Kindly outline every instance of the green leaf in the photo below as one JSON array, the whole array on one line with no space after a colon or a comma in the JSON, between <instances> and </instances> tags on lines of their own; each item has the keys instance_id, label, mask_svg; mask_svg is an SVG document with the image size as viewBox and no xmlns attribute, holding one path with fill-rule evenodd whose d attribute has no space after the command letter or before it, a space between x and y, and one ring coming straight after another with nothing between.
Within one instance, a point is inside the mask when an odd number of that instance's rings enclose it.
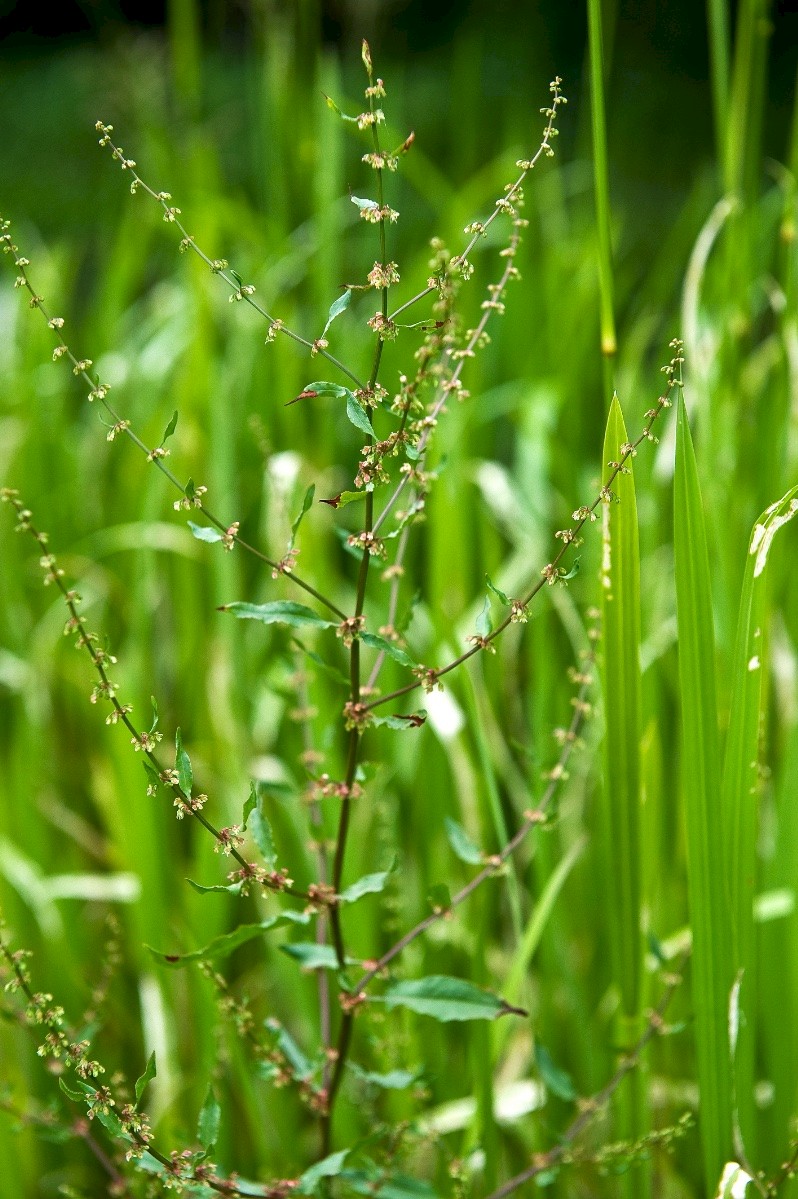
<instances>
[{"instance_id":1,"label":"green leaf","mask_svg":"<svg viewBox=\"0 0 798 1199\"><path fill-rule=\"evenodd\" d=\"M391 1010L397 1007L404 1007L417 1013L430 1016L442 1022L493 1019L508 1013L527 1015L519 1009L510 1007L505 1001L493 994L482 990L469 982L449 976L433 975L417 980L411 980L395 983L387 989L383 996L372 998L371 1002L382 1002Z\"/></svg>"},{"instance_id":2,"label":"green leaf","mask_svg":"<svg viewBox=\"0 0 798 1199\"><path fill-rule=\"evenodd\" d=\"M153 720L149 731L151 735L156 731L159 721L159 712L157 700L154 696L151 696L151 702L153 714Z\"/></svg>"},{"instance_id":3,"label":"green leaf","mask_svg":"<svg viewBox=\"0 0 798 1199\"><path fill-rule=\"evenodd\" d=\"M377 209L379 206L376 201L366 198L362 198L352 195L350 197L351 201L360 211Z\"/></svg>"},{"instance_id":4,"label":"green leaf","mask_svg":"<svg viewBox=\"0 0 798 1199\"><path fill-rule=\"evenodd\" d=\"M183 748L181 731L179 726L176 731L176 746L175 767L178 773L178 780L180 789L187 798L191 796L193 784L193 773L189 755Z\"/></svg>"},{"instance_id":5,"label":"green leaf","mask_svg":"<svg viewBox=\"0 0 798 1199\"><path fill-rule=\"evenodd\" d=\"M197 1129L197 1139L206 1153L210 1153L218 1140L221 1113L221 1109L212 1085L210 1085L204 1102L199 1114Z\"/></svg>"},{"instance_id":6,"label":"green leaf","mask_svg":"<svg viewBox=\"0 0 798 1199\"><path fill-rule=\"evenodd\" d=\"M425 710L422 709L417 712L406 715L391 715L380 717L373 717L371 722L374 727L386 727L397 730L406 730L420 727L426 722L427 714Z\"/></svg>"},{"instance_id":7,"label":"green leaf","mask_svg":"<svg viewBox=\"0 0 798 1199\"><path fill-rule=\"evenodd\" d=\"M220 542L224 535L218 530L209 526L200 526L191 521L187 521L188 525L193 535L197 540L208 543L213 543Z\"/></svg>"},{"instance_id":8,"label":"green leaf","mask_svg":"<svg viewBox=\"0 0 798 1199\"><path fill-rule=\"evenodd\" d=\"M351 395L351 391L345 386L327 381L315 381L306 385L303 389L303 395L311 394L316 397L342 399Z\"/></svg>"},{"instance_id":9,"label":"green leaf","mask_svg":"<svg viewBox=\"0 0 798 1199\"><path fill-rule=\"evenodd\" d=\"M296 1078L302 1080L309 1078L313 1072L313 1066L290 1034L277 1020L270 1018L265 1023L267 1028L275 1037L277 1047L289 1063Z\"/></svg>"},{"instance_id":10,"label":"green leaf","mask_svg":"<svg viewBox=\"0 0 798 1199\"><path fill-rule=\"evenodd\" d=\"M273 870L277 865L277 851L274 847L274 837L272 831L272 827L264 815L264 805L262 805L262 795L259 788L254 811L249 816L249 830L255 843L260 851L260 856L265 859L266 869Z\"/></svg>"},{"instance_id":11,"label":"green leaf","mask_svg":"<svg viewBox=\"0 0 798 1199\"><path fill-rule=\"evenodd\" d=\"M159 773L154 768L149 761L145 759L141 761L149 781L149 785L158 790L162 785Z\"/></svg>"},{"instance_id":12,"label":"green leaf","mask_svg":"<svg viewBox=\"0 0 798 1199\"><path fill-rule=\"evenodd\" d=\"M346 1149L329 1155L313 1165L302 1174L298 1180L297 1187L301 1194L314 1195L317 1191L319 1184L323 1179L339 1175L350 1150Z\"/></svg>"},{"instance_id":13,"label":"green leaf","mask_svg":"<svg viewBox=\"0 0 798 1199\"><path fill-rule=\"evenodd\" d=\"M321 337L325 337L331 325L336 318L349 308L352 296L351 288L346 288L343 294L334 301L329 310L328 317Z\"/></svg>"},{"instance_id":14,"label":"green leaf","mask_svg":"<svg viewBox=\"0 0 798 1199\"><path fill-rule=\"evenodd\" d=\"M344 491L340 493L332 499L326 499L319 501L335 509L347 506L355 501L364 500L368 493L368 488L360 491Z\"/></svg>"},{"instance_id":15,"label":"green leaf","mask_svg":"<svg viewBox=\"0 0 798 1199\"><path fill-rule=\"evenodd\" d=\"M220 893L226 893L234 895L240 895L242 890L243 883L241 881L225 885L217 884L205 886L189 878L186 880L192 888L202 894L215 892Z\"/></svg>"},{"instance_id":16,"label":"green leaf","mask_svg":"<svg viewBox=\"0 0 798 1199\"><path fill-rule=\"evenodd\" d=\"M506 606L510 606L510 601L505 593L498 589L492 582L488 575L486 573L485 579L488 590L492 593Z\"/></svg>"},{"instance_id":17,"label":"green leaf","mask_svg":"<svg viewBox=\"0 0 798 1199\"><path fill-rule=\"evenodd\" d=\"M361 631L358 638L367 646L387 655L402 665L413 668L416 664L407 653L390 640L380 635Z\"/></svg>"},{"instance_id":18,"label":"green leaf","mask_svg":"<svg viewBox=\"0 0 798 1199\"><path fill-rule=\"evenodd\" d=\"M355 902L363 896L369 894L379 893L383 891L391 875L396 870L396 859L390 868L384 871L367 874L352 884L339 894L340 902L346 904Z\"/></svg>"},{"instance_id":19,"label":"green leaf","mask_svg":"<svg viewBox=\"0 0 798 1199\"><path fill-rule=\"evenodd\" d=\"M324 98L328 107L343 120L346 121L356 123L358 119L356 116L350 116L344 113L330 96L324 94Z\"/></svg>"},{"instance_id":20,"label":"green leaf","mask_svg":"<svg viewBox=\"0 0 798 1199\"><path fill-rule=\"evenodd\" d=\"M166 428L160 444L162 448L166 442L175 432L178 421L178 412L176 409Z\"/></svg>"},{"instance_id":21,"label":"green leaf","mask_svg":"<svg viewBox=\"0 0 798 1199\"><path fill-rule=\"evenodd\" d=\"M309 970L324 969L338 969L338 962L335 950L332 946L313 942L298 942L284 944L280 946L281 951L297 961L303 969Z\"/></svg>"},{"instance_id":22,"label":"green leaf","mask_svg":"<svg viewBox=\"0 0 798 1199\"><path fill-rule=\"evenodd\" d=\"M308 924L310 919L309 914L287 911L259 923L240 925L231 933L217 936L201 949L183 954L167 954L148 945L147 949L158 962L176 967L181 967L194 961L219 960L227 957L241 945L264 934L272 929L289 924Z\"/></svg>"},{"instance_id":23,"label":"green leaf","mask_svg":"<svg viewBox=\"0 0 798 1199\"><path fill-rule=\"evenodd\" d=\"M70 1086L66 1081L63 1076L59 1076L58 1082L60 1088L67 1097L73 1101L82 1103L85 1099L85 1092Z\"/></svg>"},{"instance_id":24,"label":"green leaf","mask_svg":"<svg viewBox=\"0 0 798 1199\"><path fill-rule=\"evenodd\" d=\"M398 1069L385 1073L376 1073L365 1070L353 1062L348 1063L350 1072L363 1082L384 1089L404 1089L417 1081L419 1073Z\"/></svg>"},{"instance_id":25,"label":"green leaf","mask_svg":"<svg viewBox=\"0 0 798 1199\"><path fill-rule=\"evenodd\" d=\"M347 417L353 425L370 437L374 436L374 431L371 423L366 411L362 405L350 391L347 395L346 410Z\"/></svg>"},{"instance_id":26,"label":"green leaf","mask_svg":"<svg viewBox=\"0 0 798 1199\"><path fill-rule=\"evenodd\" d=\"M640 565L636 494L630 466L627 473L619 473L613 484L618 503L603 505L603 544L601 582L603 661L602 679L605 723L603 800L605 844L604 850L611 915L608 926L614 977L620 989L623 1014L632 1017L642 1014L643 946L641 929L642 867L640 769L640 717L641 701L640 646ZM617 395L610 408L603 448L604 462L618 461L629 439Z\"/></svg>"},{"instance_id":27,"label":"green leaf","mask_svg":"<svg viewBox=\"0 0 798 1199\"><path fill-rule=\"evenodd\" d=\"M462 826L447 816L444 821L446 834L452 849L460 860L471 865L481 865L484 860L483 852L476 846Z\"/></svg>"},{"instance_id":28,"label":"green leaf","mask_svg":"<svg viewBox=\"0 0 798 1199\"><path fill-rule=\"evenodd\" d=\"M304 605L291 601L272 601L260 605L244 602L234 602L221 606L220 611L231 612L240 619L252 619L265 624L279 623L295 627L309 626L322 628L335 627L335 623L320 616Z\"/></svg>"},{"instance_id":29,"label":"green leaf","mask_svg":"<svg viewBox=\"0 0 798 1199\"><path fill-rule=\"evenodd\" d=\"M137 1106L148 1083L156 1077L156 1056L154 1050L149 1057L144 1073L137 1079L135 1086L135 1097Z\"/></svg>"},{"instance_id":30,"label":"green leaf","mask_svg":"<svg viewBox=\"0 0 798 1199\"><path fill-rule=\"evenodd\" d=\"M570 1076L560 1068L556 1066L548 1051L540 1042L536 1040L534 1053L537 1068L541 1078L547 1089L561 1099L567 1102L573 1102L577 1097L577 1092Z\"/></svg>"},{"instance_id":31,"label":"green leaf","mask_svg":"<svg viewBox=\"0 0 798 1199\"><path fill-rule=\"evenodd\" d=\"M113 1111L104 1111L100 1109L95 1109L95 1118L113 1138L130 1139L124 1129L120 1119Z\"/></svg>"},{"instance_id":32,"label":"green leaf","mask_svg":"<svg viewBox=\"0 0 798 1199\"><path fill-rule=\"evenodd\" d=\"M373 1170L344 1170L341 1175L348 1188L358 1194L370 1196L374 1199L439 1199L439 1193L426 1181L408 1176L397 1172L386 1176L385 1172Z\"/></svg>"},{"instance_id":33,"label":"green leaf","mask_svg":"<svg viewBox=\"0 0 798 1199\"><path fill-rule=\"evenodd\" d=\"M292 549L300 525L304 517L312 505L315 493L315 483L312 483L306 491L301 509L291 527L291 540L290 545Z\"/></svg>"},{"instance_id":34,"label":"green leaf","mask_svg":"<svg viewBox=\"0 0 798 1199\"><path fill-rule=\"evenodd\" d=\"M250 785L250 792L245 802L242 812L242 830L247 831L247 823L251 814L257 808L258 798L255 782L251 780Z\"/></svg>"},{"instance_id":35,"label":"green leaf","mask_svg":"<svg viewBox=\"0 0 798 1199\"><path fill-rule=\"evenodd\" d=\"M743 1138L756 1120L754 1105L756 1018L758 991L754 925L755 886L757 879L760 788L759 768L762 730L768 703L768 658L769 554L776 536L798 513L798 487L794 487L762 513L752 529L743 580L731 677L732 693L722 781L722 809L729 817L728 871L733 947L732 971L741 981L739 1001L742 1014L736 1058L736 1095Z\"/></svg>"},{"instance_id":36,"label":"green leaf","mask_svg":"<svg viewBox=\"0 0 798 1199\"><path fill-rule=\"evenodd\" d=\"M485 638L492 632L491 611L491 604L490 597L487 595L482 609L477 618L475 627L477 636Z\"/></svg>"},{"instance_id":37,"label":"green leaf","mask_svg":"<svg viewBox=\"0 0 798 1199\"><path fill-rule=\"evenodd\" d=\"M682 394L678 399L676 461L674 480L674 561L676 586L681 714L682 781L687 849L688 899L693 936L692 988L698 1080L701 1094L702 1142L705 1185L709 1193L733 1149L732 1088L727 1006L733 980L730 956L726 816L721 807L721 780L715 676L715 647L709 557L696 461Z\"/></svg>"}]
</instances>

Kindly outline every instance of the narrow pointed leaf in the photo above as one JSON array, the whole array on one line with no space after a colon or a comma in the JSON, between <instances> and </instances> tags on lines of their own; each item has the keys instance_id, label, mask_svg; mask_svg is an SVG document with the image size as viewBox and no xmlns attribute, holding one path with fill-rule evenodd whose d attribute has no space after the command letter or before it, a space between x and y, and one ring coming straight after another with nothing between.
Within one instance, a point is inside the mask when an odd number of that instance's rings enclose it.
<instances>
[{"instance_id":1,"label":"narrow pointed leaf","mask_svg":"<svg viewBox=\"0 0 798 1199\"><path fill-rule=\"evenodd\" d=\"M175 767L178 773L178 784L182 792L187 798L191 796L193 784L193 773L190 759L188 754L183 747L181 731L179 726L176 731L176 746Z\"/></svg>"},{"instance_id":2,"label":"narrow pointed leaf","mask_svg":"<svg viewBox=\"0 0 798 1199\"><path fill-rule=\"evenodd\" d=\"M291 543L292 547L302 521L312 505L315 493L315 484L311 484L306 491L301 509L294 521L291 528Z\"/></svg>"},{"instance_id":3,"label":"narrow pointed leaf","mask_svg":"<svg viewBox=\"0 0 798 1199\"><path fill-rule=\"evenodd\" d=\"M701 1096L700 1127L706 1189L710 1194L724 1164L732 1154L732 1106L730 1052L727 1019L728 998L733 980L730 965L726 855L719 752L715 676L715 652L708 551L696 462L683 397L678 400L676 461L674 481L674 537L682 738L682 786L685 809L689 905L692 930L692 986L698 1078Z\"/></svg>"},{"instance_id":4,"label":"narrow pointed leaf","mask_svg":"<svg viewBox=\"0 0 798 1199\"><path fill-rule=\"evenodd\" d=\"M448 816L444 821L446 834L452 849L458 858L469 865L481 865L484 860L484 855L477 845L473 842L463 827Z\"/></svg>"},{"instance_id":5,"label":"narrow pointed leaf","mask_svg":"<svg viewBox=\"0 0 798 1199\"><path fill-rule=\"evenodd\" d=\"M156 1077L156 1056L154 1050L149 1057L144 1073L137 1079L135 1086L135 1095L137 1105L146 1087L150 1081Z\"/></svg>"},{"instance_id":6,"label":"narrow pointed leaf","mask_svg":"<svg viewBox=\"0 0 798 1199\"><path fill-rule=\"evenodd\" d=\"M160 444L163 446L166 442L174 433L176 429L178 421L178 412L176 409L165 430Z\"/></svg>"},{"instance_id":7,"label":"narrow pointed leaf","mask_svg":"<svg viewBox=\"0 0 798 1199\"><path fill-rule=\"evenodd\" d=\"M218 1139L221 1113L221 1109L212 1085L208 1089L205 1100L199 1114L197 1130L197 1138L206 1153L211 1152Z\"/></svg>"},{"instance_id":8,"label":"narrow pointed leaf","mask_svg":"<svg viewBox=\"0 0 798 1199\"><path fill-rule=\"evenodd\" d=\"M210 960L220 960L228 956L241 945L260 936L273 929L289 924L307 924L310 918L307 914L291 911L287 911L260 923L241 925L232 932L216 937L201 949L182 954L168 954L148 946L148 950L157 961L172 966L181 967L192 962Z\"/></svg>"},{"instance_id":9,"label":"narrow pointed leaf","mask_svg":"<svg viewBox=\"0 0 798 1199\"><path fill-rule=\"evenodd\" d=\"M352 884L339 894L339 902L351 904L367 894L382 893L397 864L394 862L390 868L384 871L367 874Z\"/></svg>"},{"instance_id":10,"label":"narrow pointed leaf","mask_svg":"<svg viewBox=\"0 0 798 1199\"><path fill-rule=\"evenodd\" d=\"M327 336L326 335L333 321L349 307L351 301L352 293L350 288L346 288L343 294L334 301L329 310L328 318L321 337Z\"/></svg>"},{"instance_id":11,"label":"narrow pointed leaf","mask_svg":"<svg viewBox=\"0 0 798 1199\"><path fill-rule=\"evenodd\" d=\"M368 436L373 436L373 428L366 411L362 405L350 391L347 395L346 408L346 413L348 418L352 424Z\"/></svg>"},{"instance_id":12,"label":"narrow pointed leaf","mask_svg":"<svg viewBox=\"0 0 798 1199\"><path fill-rule=\"evenodd\" d=\"M200 526L188 520L188 525L195 539L203 542L210 543L220 542L223 537L222 532L210 526Z\"/></svg>"},{"instance_id":13,"label":"narrow pointed leaf","mask_svg":"<svg viewBox=\"0 0 798 1199\"><path fill-rule=\"evenodd\" d=\"M281 951L299 963L302 968L307 970L326 969L338 969L338 962L335 950L331 945L321 944L313 942L298 942L280 945Z\"/></svg>"},{"instance_id":14,"label":"narrow pointed leaf","mask_svg":"<svg viewBox=\"0 0 798 1199\"><path fill-rule=\"evenodd\" d=\"M750 1140L757 1117L754 1103L756 1012L759 999L757 963L754 947L754 912L757 865L760 742L762 722L767 701L769 554L777 533L794 518L798 510L798 486L766 509L753 526L747 557L741 595L732 672L732 698L724 762L722 802L729 828L728 873L733 933L733 974L741 981L737 1000L741 1014L739 1041L735 1060L738 1116L743 1135Z\"/></svg>"},{"instance_id":15,"label":"narrow pointed leaf","mask_svg":"<svg viewBox=\"0 0 798 1199\"><path fill-rule=\"evenodd\" d=\"M433 975L425 978L394 983L379 999L375 998L371 1002L383 1002L389 1009L404 1007L417 1013L430 1016L442 1022L494 1019L507 1013L524 1014L520 1009L513 1008L496 995L483 990L464 980L449 976Z\"/></svg>"},{"instance_id":16,"label":"narrow pointed leaf","mask_svg":"<svg viewBox=\"0 0 798 1199\"><path fill-rule=\"evenodd\" d=\"M606 838L605 855L607 863L611 911L607 920L615 980L620 989L623 1011L626 1016L638 1016L642 1005L643 948L641 928L642 885L641 872L640 751L641 678L639 660L640 634L640 570L637 510L633 474L619 473L612 486L618 502L603 505L603 548L601 576L604 722L604 806ZM617 395L611 403L603 448L605 463L619 460L628 437Z\"/></svg>"},{"instance_id":17,"label":"narrow pointed leaf","mask_svg":"<svg viewBox=\"0 0 798 1199\"><path fill-rule=\"evenodd\" d=\"M334 627L335 623L320 616L304 605L291 601L275 601L257 605L245 602L234 602L221 606L220 611L231 612L240 619L251 619L266 624L280 623L293 627L313 626L321 628Z\"/></svg>"},{"instance_id":18,"label":"narrow pointed leaf","mask_svg":"<svg viewBox=\"0 0 798 1199\"><path fill-rule=\"evenodd\" d=\"M555 1064L547 1049L536 1039L535 1048L535 1060L541 1079L549 1091L566 1102L573 1102L577 1097L577 1093L570 1075Z\"/></svg>"},{"instance_id":19,"label":"narrow pointed leaf","mask_svg":"<svg viewBox=\"0 0 798 1199\"><path fill-rule=\"evenodd\" d=\"M402 665L412 667L416 664L409 655L392 641L378 634L363 632L358 635L361 642L369 647L385 654Z\"/></svg>"},{"instance_id":20,"label":"narrow pointed leaf","mask_svg":"<svg viewBox=\"0 0 798 1199\"><path fill-rule=\"evenodd\" d=\"M299 1192L306 1195L313 1195L317 1193L319 1186L323 1179L336 1176L340 1174L350 1150L341 1150L326 1157L312 1166L302 1174L298 1180L297 1185Z\"/></svg>"}]
</instances>

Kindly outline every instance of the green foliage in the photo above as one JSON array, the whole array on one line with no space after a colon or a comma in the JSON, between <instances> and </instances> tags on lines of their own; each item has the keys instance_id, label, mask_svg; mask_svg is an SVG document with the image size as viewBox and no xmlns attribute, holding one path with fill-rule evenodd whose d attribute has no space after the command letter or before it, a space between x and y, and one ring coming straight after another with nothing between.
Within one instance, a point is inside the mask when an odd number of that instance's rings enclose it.
<instances>
[{"instance_id":1,"label":"green foliage","mask_svg":"<svg viewBox=\"0 0 798 1199\"><path fill-rule=\"evenodd\" d=\"M657 141L651 201L630 185L650 147L651 108L622 103L612 7L590 1L590 106L574 112L565 157L544 165L554 131L544 137L530 175L528 97L487 98L473 67L486 61L481 40L453 46L450 79L412 63L387 98L364 48L369 89L317 47L306 7L271 16L235 68L235 88L200 54L199 9L180 0L165 53L123 56L113 73L125 143L137 144L138 167L97 128L137 196L123 203L117 173L92 192L93 234L68 231L43 249L11 171L3 173L15 224L1 232L32 313L0 294L0 477L24 538L1 521L0 902L4 915L0 1199L39 1193L52 1177L83 1195L106 1189L106 1160L135 1195L149 1193L230 1194L484 1198L544 1187L551 1194L712 1196L735 1177L733 1154L774 1193L793 1199L798 952L796 819L796 574L785 567L792 518L798 457L791 421L796 329L796 186L783 167L761 172L766 106L765 5L741 3L733 47L727 5L709 4L717 163L688 163L677 99L645 81L658 130L678 124L678 162ZM675 430L663 420L679 361L658 401L651 372L681 320L695 452L681 405ZM599 698L590 608L604 598ZM64 191L85 174L70 151L56 147ZM206 103L234 126L223 140L204 115ZM81 654L60 646L64 615ZM607 139L605 90L619 125ZM686 1114L701 1086L698 1130ZM149 187L153 169L176 196Z\"/></svg>"}]
</instances>

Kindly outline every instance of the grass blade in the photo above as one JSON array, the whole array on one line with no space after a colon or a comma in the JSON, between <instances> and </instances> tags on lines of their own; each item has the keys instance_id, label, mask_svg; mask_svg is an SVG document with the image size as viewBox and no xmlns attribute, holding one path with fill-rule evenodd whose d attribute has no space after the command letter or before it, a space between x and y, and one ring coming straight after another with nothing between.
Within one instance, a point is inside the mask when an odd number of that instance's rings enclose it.
<instances>
[{"instance_id":1,"label":"grass blade","mask_svg":"<svg viewBox=\"0 0 798 1199\"><path fill-rule=\"evenodd\" d=\"M682 394L678 403L676 462L674 486L674 551L678 626L681 714L682 782L687 846L688 892L693 939L692 978L696 1049L700 1098L700 1128L706 1188L712 1193L724 1163L731 1158L732 1134L731 1073L727 1013L731 981L727 898L715 677L714 640L708 553L695 456Z\"/></svg>"},{"instance_id":2,"label":"grass blade","mask_svg":"<svg viewBox=\"0 0 798 1199\"><path fill-rule=\"evenodd\" d=\"M633 1044L642 1032L643 951L641 932L641 909L643 857L641 840L640 747L641 674L639 660L640 634L640 562L637 508L632 469L618 474L613 486L616 502L603 505L603 549L601 579L603 647L602 682L605 720L603 809L609 899L608 928L614 979L620 989L621 1007L617 1038L620 1047ZM629 1077L619 1090L616 1101L617 1131L622 1139L637 1140L649 1129L645 1091L638 1077ZM619 401L614 395L607 424L603 449L606 472L622 455L621 447L629 441ZM624 1194L640 1199L650 1191L650 1173L643 1164L623 1176Z\"/></svg>"},{"instance_id":3,"label":"grass blade","mask_svg":"<svg viewBox=\"0 0 798 1199\"><path fill-rule=\"evenodd\" d=\"M753 1101L756 990L753 905L757 872L756 854L759 793L760 729L766 695L766 631L769 552L778 531L798 513L798 487L793 488L763 512L753 527L743 582L732 673L732 695L729 728L724 761L722 806L728 821L728 868L733 930L733 970L741 977L740 1008L747 1019L741 1019L735 1064L735 1099L740 1132L750 1156L751 1134L755 1120Z\"/></svg>"}]
</instances>

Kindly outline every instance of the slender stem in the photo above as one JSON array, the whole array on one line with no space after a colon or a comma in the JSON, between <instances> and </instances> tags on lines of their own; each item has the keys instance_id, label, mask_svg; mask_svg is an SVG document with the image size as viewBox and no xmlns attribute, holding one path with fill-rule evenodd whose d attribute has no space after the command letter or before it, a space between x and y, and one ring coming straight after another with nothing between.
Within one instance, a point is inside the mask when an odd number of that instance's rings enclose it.
<instances>
[{"instance_id":1,"label":"slender stem","mask_svg":"<svg viewBox=\"0 0 798 1199\"><path fill-rule=\"evenodd\" d=\"M646 1029L629 1053L625 1056L605 1086L580 1105L581 1111L568 1126L555 1146L546 1152L537 1155L533 1164L509 1180L489 1195L486 1199L502 1199L553 1166L564 1157L568 1148L576 1139L598 1116L626 1076L637 1067L642 1054L650 1042L662 1032L664 1016L676 990L682 981L681 971L669 976L664 994L656 1008L651 1012Z\"/></svg>"},{"instance_id":2,"label":"slender stem","mask_svg":"<svg viewBox=\"0 0 798 1199\"><path fill-rule=\"evenodd\" d=\"M560 564L569 547L575 543L585 525L596 520L596 511L601 504L613 501L612 484L634 455L643 441L653 439L652 426L663 409L670 406L668 395L662 395L647 415L647 422L636 441L627 445L619 461L614 464L606 482L590 505L579 509L574 515L574 521L568 529L563 531L561 547L551 561L541 571L542 576L523 599L513 605L513 610L488 636L473 638L473 646L442 667L422 671L422 676L409 683L366 704L364 710L369 711L414 691L423 685L428 689L434 688L440 678L454 670L476 654L484 651L525 611L529 604L546 585L552 585L562 579ZM670 374L669 387L679 385ZM666 370L673 371L673 364Z\"/></svg>"},{"instance_id":3,"label":"slender stem","mask_svg":"<svg viewBox=\"0 0 798 1199\"><path fill-rule=\"evenodd\" d=\"M116 146L105 131L113 128L98 122L97 129L103 133L100 144L109 146L114 159L120 161L123 170L128 170L133 181L131 187L132 191L143 190L161 206L166 222L175 226L181 234L181 250L190 250L198 256L212 272L224 280L231 289L232 299L245 302L271 324L272 328L327 360L359 387L363 386L358 377L344 364L322 346L303 337L283 324L280 320L274 317L253 297L255 286L242 284L239 277L229 267L225 260L212 260L196 243L179 218L180 210L171 204L171 195L165 191L157 192L144 181L135 169L135 161L125 158L122 149Z\"/></svg>"},{"instance_id":4,"label":"slender stem","mask_svg":"<svg viewBox=\"0 0 798 1199\"><path fill-rule=\"evenodd\" d=\"M60 333L61 324L57 318L51 318L42 298L36 294L27 274L26 263L15 254L19 276L31 297L31 305L39 309L50 327L54 329L59 348L58 356L65 356L72 363L74 375L83 379L90 389L90 400L99 402L113 422L110 439L118 433L128 438L183 496L186 508L194 506L201 510L208 521L230 539L231 547L234 542L316 599L341 619L347 615L327 597L293 571L285 569L284 564L270 558L239 536L235 525L218 517L204 504L199 496L189 497L187 490L163 461L166 455L162 446L150 449L133 430L128 421L123 420L107 400L108 388L92 379L87 370L86 361L76 357Z\"/></svg>"},{"instance_id":5,"label":"slender stem","mask_svg":"<svg viewBox=\"0 0 798 1199\"><path fill-rule=\"evenodd\" d=\"M543 155L550 156L554 153L550 144L557 132L555 125L559 105L567 102L560 89L561 80L558 76L550 86L552 96L551 107L546 110L547 120L542 139L533 157L524 163L520 175L496 203L493 211L483 222L479 222L479 228L475 231L464 249L451 263L451 269L456 269L464 264L471 252L499 214L516 195L528 176ZM435 286L427 286L406 301L390 314L390 320L394 320L418 302L436 290Z\"/></svg>"},{"instance_id":6,"label":"slender stem","mask_svg":"<svg viewBox=\"0 0 798 1199\"><path fill-rule=\"evenodd\" d=\"M101 681L92 699L105 698L113 707L113 723L122 723L165 789L173 794L178 811L190 814L211 834L226 854L234 859L241 869L241 879L254 878L252 867L239 852L228 830L219 830L207 819L199 806L192 806L201 799L193 793L186 797L177 781L171 781L175 772L164 767L152 749L156 741L154 733L141 733L129 717L130 706L121 703L116 693L116 687L109 679L105 663L116 661L107 651L95 649L96 636L87 630L85 619L76 608L79 598L76 592L66 586L55 559L49 550L48 537L33 525L30 514L14 492L4 489L1 497L12 504L20 520L19 529L28 532L38 544L43 556L41 564L46 573L44 581L54 583L63 597L70 617L66 630L78 633L78 646L85 648ZM263 877L258 876L255 880L268 889L285 893L304 900L310 898L308 893L291 885L285 886L277 878L264 873ZM201 796L203 804L207 797Z\"/></svg>"},{"instance_id":7,"label":"slender stem","mask_svg":"<svg viewBox=\"0 0 798 1199\"><path fill-rule=\"evenodd\" d=\"M372 964L355 985L354 992L359 995L386 966L410 944L440 920L449 917L450 913L472 895L487 879L492 877L523 843L530 832L543 821L559 786L567 777L567 766L576 745L579 734L590 709L587 698L591 680L585 680L574 700L574 712L569 726L563 739L562 749L557 762L549 774L549 782L537 808L526 813L518 830L498 854L492 856L483 868L459 891L451 899L448 907L434 911L406 933L377 960Z\"/></svg>"}]
</instances>

